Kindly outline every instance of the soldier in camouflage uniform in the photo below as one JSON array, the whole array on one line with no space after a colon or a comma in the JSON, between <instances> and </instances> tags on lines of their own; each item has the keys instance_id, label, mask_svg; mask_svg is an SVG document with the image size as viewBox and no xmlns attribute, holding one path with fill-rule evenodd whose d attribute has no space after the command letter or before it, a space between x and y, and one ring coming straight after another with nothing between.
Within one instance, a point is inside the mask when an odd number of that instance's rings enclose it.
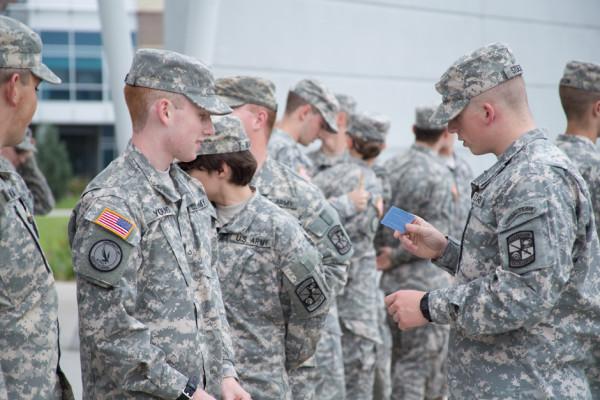
<instances>
[{"instance_id":1,"label":"soldier in camouflage uniform","mask_svg":"<svg viewBox=\"0 0 600 400\"><path fill-rule=\"evenodd\" d=\"M215 136L205 140L195 161L179 164L188 173L202 182L211 201L215 204L219 226L219 253L218 272L235 349L237 370L241 382L255 399L293 399L287 373L296 368L314 354L326 315L331 296L323 282L320 255L306 236L296 219L275 205L248 185L256 169L256 161L249 151L250 143L238 118L227 115L215 123Z\"/></svg>"},{"instance_id":2,"label":"soldier in camouflage uniform","mask_svg":"<svg viewBox=\"0 0 600 400\"><path fill-rule=\"evenodd\" d=\"M268 150L271 157L275 160L285 165L305 178L309 177L314 168L311 159L305 154L303 147L315 141L322 130L335 134L338 130L336 118L339 107L337 99L322 83L316 80L306 79L299 82L288 93L285 112L278 128L274 130L268 144Z\"/></svg>"},{"instance_id":3,"label":"soldier in camouflage uniform","mask_svg":"<svg viewBox=\"0 0 600 400\"><path fill-rule=\"evenodd\" d=\"M587 62L571 61L566 66L559 87L559 93L561 101L567 120L566 133L558 136L555 143L574 163L586 182L590 193L597 233L600 235L600 153L596 145L597 139L600 134L600 65ZM600 395L600 345L595 348L596 363L588 376L594 388L593 393Z\"/></svg>"},{"instance_id":4,"label":"soldier in camouflage uniform","mask_svg":"<svg viewBox=\"0 0 600 400\"><path fill-rule=\"evenodd\" d=\"M494 153L498 161L473 182L472 206L461 242L448 238L421 218L406 226L407 234L399 235L403 247L419 257L434 259L437 265L455 275L457 284L451 287L430 291L399 291L385 298L389 311L402 330L425 326L429 321L451 325L448 368L451 398L463 399L550 398L591 399L600 393L593 393L584 371L592 362L591 351L598 348L600 313L600 251L589 193L584 180L569 159L551 143L544 132L536 128L529 110L521 66L517 64L511 51L503 44L493 43L459 59L445 72L435 87L444 99L431 120L437 123L448 123L450 132L455 132L474 154Z\"/></svg>"},{"instance_id":5,"label":"soldier in camouflage uniform","mask_svg":"<svg viewBox=\"0 0 600 400\"><path fill-rule=\"evenodd\" d=\"M38 232L33 216L33 200L22 179L7 160L1 160L0 165L0 258L2 265L0 269L0 399L30 399L37 398L63 400L73 398L70 386L59 366L59 356L58 301L52 272L40 245ZM60 79L40 62L42 46L39 36L21 22L0 15L0 88L0 147L14 146L20 143L37 107L36 88L42 80L52 83L60 83Z\"/></svg>"},{"instance_id":6,"label":"soldier in camouflage uniform","mask_svg":"<svg viewBox=\"0 0 600 400\"><path fill-rule=\"evenodd\" d=\"M33 141L31 129L27 128L25 136L22 142L14 146L6 147L0 149L0 155L10 161L16 170L23 179L33 197L35 215L46 215L52 210L55 204L55 200L47 181L37 164L35 156L37 150Z\"/></svg>"},{"instance_id":7,"label":"soldier in camouflage uniform","mask_svg":"<svg viewBox=\"0 0 600 400\"><path fill-rule=\"evenodd\" d=\"M321 130L318 135L321 142L320 148L307 153L308 158L312 160L312 168L309 172L312 177L319 172L329 168L338 163L345 161L348 155L347 151L346 132L349 116L356 110L356 101L351 96L343 94L336 94L335 96L338 101L340 107L336 117L337 133L332 133L325 130Z\"/></svg>"},{"instance_id":8,"label":"soldier in camouflage uniform","mask_svg":"<svg viewBox=\"0 0 600 400\"><path fill-rule=\"evenodd\" d=\"M454 147L456 139L454 134L450 134L446 139L444 144L439 152L440 156L445 160L446 164L452 175L454 186L453 184L452 193L454 201L451 228L448 234L453 237L461 237L471 205L470 197L471 191L471 182L474 178L473 172L466 160L455 151Z\"/></svg>"},{"instance_id":9,"label":"soldier in camouflage uniform","mask_svg":"<svg viewBox=\"0 0 600 400\"><path fill-rule=\"evenodd\" d=\"M193 160L203 138L214 134L210 114L226 114L231 110L214 95L214 83L210 71L197 60L174 52L142 48L136 52L130 71L125 80L125 96L132 119L133 137L125 152L88 184L69 222L69 234L77 283L82 373L85 398L145 399L150 398L179 399L214 399L203 390L205 382L222 378L222 388L208 389L226 398L249 399L249 395L238 386L233 361L233 351L216 271L214 211L200 186L172 162L174 158L184 161ZM215 371L213 365L222 366L222 371Z\"/></svg>"},{"instance_id":10,"label":"soldier in camouflage uniform","mask_svg":"<svg viewBox=\"0 0 600 400\"><path fill-rule=\"evenodd\" d=\"M381 343L377 321L378 306L376 259L373 241L382 211L381 198L382 191L378 179L370 167L378 153L375 149L382 149L390 123L381 117L365 114L352 114L348 128L349 144L349 157L347 162L340 163L316 175L313 180L338 211L354 245L355 251L350 263L348 281L344 292L338 297L339 315L343 333L342 342L346 388L346 399L370 400L373 394L375 371L375 346ZM349 212L344 205L338 206L339 199L347 196L347 189L361 186L370 194L368 203L366 208Z\"/></svg>"},{"instance_id":11,"label":"soldier in camouflage uniform","mask_svg":"<svg viewBox=\"0 0 600 400\"><path fill-rule=\"evenodd\" d=\"M334 296L340 293L346 283L347 263L352 254L352 244L340 223L338 214L326 200L320 190L268 155L267 150L267 141L271 132L277 107L274 84L266 79L245 76L226 78L217 81L217 92L233 109L233 114L241 119L251 143L251 151L257 161L258 166L252 183L262 195L295 217L300 223L321 254L326 281ZM316 354L290 374L293 397L297 399L340 399L345 397L342 352L340 338L341 334L335 302L333 298L325 328L319 341Z\"/></svg>"},{"instance_id":12,"label":"soldier in camouflage uniform","mask_svg":"<svg viewBox=\"0 0 600 400\"><path fill-rule=\"evenodd\" d=\"M420 107L416 109L414 126L415 142L406 153L390 159L384 164L392 186L392 198L390 204L417 215L425 215L437 226L446 231L450 229L453 206L452 188L453 184L451 175L444 162L437 153L444 142L445 126L432 124L428 121L435 109L431 107ZM449 327L441 325L432 325L407 332L401 332L390 319L393 342L392 357L392 399L433 399L443 397L447 391L445 367ZM399 289L430 290L447 286L451 283L449 274L437 268L428 261L419 259L400 249L392 249L396 241L392 235L394 231L382 226L379 245L380 268L384 271L380 285L387 295ZM382 262L387 255L387 260Z\"/></svg>"},{"instance_id":13,"label":"soldier in camouflage uniform","mask_svg":"<svg viewBox=\"0 0 600 400\"><path fill-rule=\"evenodd\" d=\"M597 232L600 234L600 153L595 145L600 131L600 65L591 63L576 61L570 61L566 66L560 83L559 90L561 101L567 120L566 133L558 136L555 143L575 164L588 185L593 206Z\"/></svg>"}]
</instances>

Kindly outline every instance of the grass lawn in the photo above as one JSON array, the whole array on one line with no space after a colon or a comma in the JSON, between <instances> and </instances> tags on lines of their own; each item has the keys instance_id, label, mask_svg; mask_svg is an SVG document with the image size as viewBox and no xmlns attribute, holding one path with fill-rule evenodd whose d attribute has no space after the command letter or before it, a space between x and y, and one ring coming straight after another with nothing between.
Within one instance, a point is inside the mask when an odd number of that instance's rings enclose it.
<instances>
[{"instance_id":1,"label":"grass lawn","mask_svg":"<svg viewBox=\"0 0 600 400\"><path fill-rule=\"evenodd\" d=\"M55 208L56 209L73 209L80 197L80 195L68 195L63 197L56 203Z\"/></svg>"},{"instance_id":2,"label":"grass lawn","mask_svg":"<svg viewBox=\"0 0 600 400\"><path fill-rule=\"evenodd\" d=\"M72 280L74 277L72 266L70 248L68 243L67 228L69 217L64 217L37 216L36 221L39 229L41 245L48 259L50 265L54 273L55 279L60 280Z\"/></svg>"}]
</instances>

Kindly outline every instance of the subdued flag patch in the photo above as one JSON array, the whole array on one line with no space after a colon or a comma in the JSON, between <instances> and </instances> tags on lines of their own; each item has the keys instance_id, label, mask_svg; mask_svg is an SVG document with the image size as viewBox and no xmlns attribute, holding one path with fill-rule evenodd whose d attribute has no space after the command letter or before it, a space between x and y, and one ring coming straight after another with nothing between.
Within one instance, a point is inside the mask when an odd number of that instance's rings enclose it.
<instances>
[{"instance_id":1,"label":"subdued flag patch","mask_svg":"<svg viewBox=\"0 0 600 400\"><path fill-rule=\"evenodd\" d=\"M130 235L136 225L131 221L114 211L109 209L110 208L105 208L102 212L93 222L112 232L121 238L126 239Z\"/></svg>"}]
</instances>

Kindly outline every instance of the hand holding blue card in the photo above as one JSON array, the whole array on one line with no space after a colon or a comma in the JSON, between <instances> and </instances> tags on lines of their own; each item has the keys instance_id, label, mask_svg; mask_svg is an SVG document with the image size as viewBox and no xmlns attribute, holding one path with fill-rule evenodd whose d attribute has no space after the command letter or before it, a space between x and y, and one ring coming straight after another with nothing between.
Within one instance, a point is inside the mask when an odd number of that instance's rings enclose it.
<instances>
[{"instance_id":1,"label":"hand holding blue card","mask_svg":"<svg viewBox=\"0 0 600 400\"><path fill-rule=\"evenodd\" d=\"M405 225L412 223L415 219L414 215L394 206L392 206L380 223L390 228L403 234L406 233Z\"/></svg>"}]
</instances>

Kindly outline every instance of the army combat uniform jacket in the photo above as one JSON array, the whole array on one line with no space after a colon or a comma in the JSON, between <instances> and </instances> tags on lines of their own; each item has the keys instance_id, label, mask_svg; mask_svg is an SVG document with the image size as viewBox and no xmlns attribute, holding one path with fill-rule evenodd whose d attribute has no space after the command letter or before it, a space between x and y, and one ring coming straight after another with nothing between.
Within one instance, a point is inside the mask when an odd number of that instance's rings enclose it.
<instances>
[{"instance_id":1,"label":"army combat uniform jacket","mask_svg":"<svg viewBox=\"0 0 600 400\"><path fill-rule=\"evenodd\" d=\"M310 174L313 169L312 160L306 155L302 149L302 145L297 142L285 132L278 129L274 129L268 143L268 154L275 160L290 168L296 173L300 173L303 171Z\"/></svg>"},{"instance_id":2,"label":"army combat uniform jacket","mask_svg":"<svg viewBox=\"0 0 600 400\"><path fill-rule=\"evenodd\" d=\"M33 208L32 198L22 179L7 160L1 159L0 164L0 258L2 265L0 269L0 399L30 399L37 398L62 400L72 398L70 387L59 367L58 300L53 275L40 245L38 231L32 214Z\"/></svg>"},{"instance_id":3,"label":"army combat uniform jacket","mask_svg":"<svg viewBox=\"0 0 600 400\"><path fill-rule=\"evenodd\" d=\"M380 182L372 170L361 160L349 156L347 161L336 165L314 176L313 183L319 187L334 206L340 213L343 224L349 234L354 247L354 253L350 261L348 272L348 281L343 293L338 298L339 317L342 323L352 332L367 339L379 342L377 322L377 273L375 259L375 251L373 241L378 225L379 220L374 202L382 195ZM365 190L370 193L369 203L365 211L360 212L346 213L346 206L337 207L337 200L358 186L361 179L363 179Z\"/></svg>"},{"instance_id":4,"label":"army combat uniform jacket","mask_svg":"<svg viewBox=\"0 0 600 400\"><path fill-rule=\"evenodd\" d=\"M461 244L452 239L437 264L456 276L457 286L431 292L429 298L430 313L434 322L451 324L452 330L449 348L449 381L452 398L531 398L592 399L583 369L590 364L591 349L598 347L598 328L600 321L600 264L598 244L590 199L586 185L576 168L547 138L541 130L532 130L517 140L498 158L496 163L473 182L472 206Z\"/></svg>"},{"instance_id":5,"label":"army combat uniform jacket","mask_svg":"<svg viewBox=\"0 0 600 400\"><path fill-rule=\"evenodd\" d=\"M596 225L597 233L600 234L600 151L590 139L579 136L563 134L558 136L556 140L556 144L570 159L576 166L586 182L590 192Z\"/></svg>"},{"instance_id":6,"label":"army combat uniform jacket","mask_svg":"<svg viewBox=\"0 0 600 400\"><path fill-rule=\"evenodd\" d=\"M216 272L212 264L214 256L210 240L217 237L213 227L214 210L197 184L175 165L170 168L170 179L165 179L131 143L125 153L115 160L88 185L72 216L69 227L74 267L77 277L83 387L85 398L95 399L114 398L127 399L178 398L191 376L210 380L210 375L220 372L212 370L210 357L218 357L213 364L223 366L223 376L233 376L233 352ZM213 343L216 336L220 343Z\"/></svg>"},{"instance_id":7,"label":"army combat uniform jacket","mask_svg":"<svg viewBox=\"0 0 600 400\"><path fill-rule=\"evenodd\" d=\"M314 354L331 298L323 279L320 254L309 241L296 219L260 195L256 193L239 213L219 230L219 254L218 271L236 355L236 366L242 386L256 399L292 399L287 372L297 367Z\"/></svg>"}]
</instances>

